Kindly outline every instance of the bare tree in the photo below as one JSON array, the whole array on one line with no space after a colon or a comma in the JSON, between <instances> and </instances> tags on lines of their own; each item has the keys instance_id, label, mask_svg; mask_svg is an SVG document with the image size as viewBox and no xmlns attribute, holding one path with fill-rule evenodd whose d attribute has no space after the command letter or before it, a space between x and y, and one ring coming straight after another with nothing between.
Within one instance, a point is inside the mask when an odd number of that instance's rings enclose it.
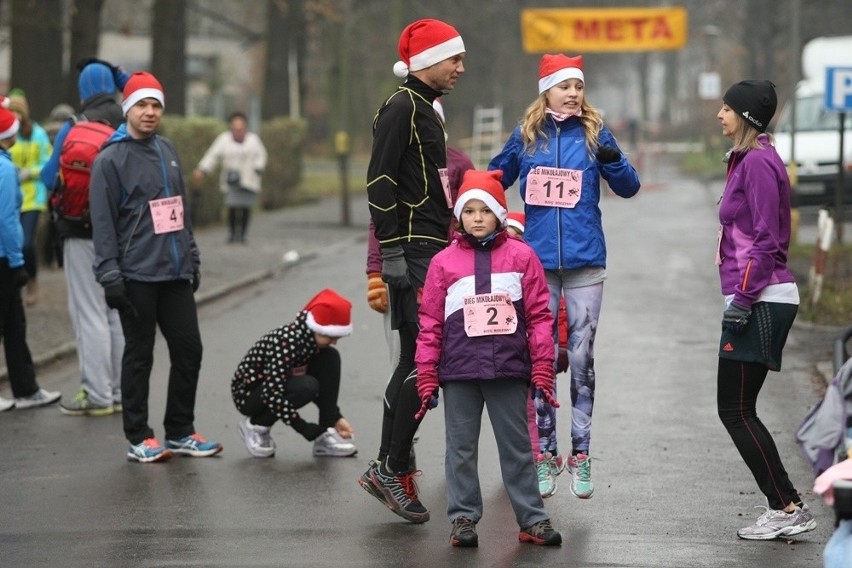
<instances>
[{"instance_id":1,"label":"bare tree","mask_svg":"<svg viewBox=\"0 0 852 568\"><path fill-rule=\"evenodd\" d=\"M167 109L170 114L185 114L186 89L186 0L155 0L152 22L152 71L162 84L168 103Z\"/></svg>"},{"instance_id":2,"label":"bare tree","mask_svg":"<svg viewBox=\"0 0 852 568\"><path fill-rule=\"evenodd\" d=\"M101 27L100 22L104 0L73 0L70 4L71 29L70 58L71 65L65 81L64 97L67 102L76 104L79 96L78 92L77 81L79 74L76 64L82 59L89 57L97 57L99 51Z\"/></svg>"},{"instance_id":3,"label":"bare tree","mask_svg":"<svg viewBox=\"0 0 852 568\"><path fill-rule=\"evenodd\" d=\"M57 79L62 76L62 7L61 0L11 0L11 46L13 55L11 65L11 86L23 89L28 99L31 114L37 121L48 115L52 107L61 102L62 92L56 88Z\"/></svg>"},{"instance_id":4,"label":"bare tree","mask_svg":"<svg viewBox=\"0 0 852 568\"><path fill-rule=\"evenodd\" d=\"M266 33L267 45L265 82L263 89L261 115L265 119L292 114L296 102L291 95L296 92L300 100L304 97L306 90L302 77L306 50L306 35L305 0L267 0L267 29ZM291 85L290 69L294 61L297 72L296 77L297 85Z\"/></svg>"}]
</instances>

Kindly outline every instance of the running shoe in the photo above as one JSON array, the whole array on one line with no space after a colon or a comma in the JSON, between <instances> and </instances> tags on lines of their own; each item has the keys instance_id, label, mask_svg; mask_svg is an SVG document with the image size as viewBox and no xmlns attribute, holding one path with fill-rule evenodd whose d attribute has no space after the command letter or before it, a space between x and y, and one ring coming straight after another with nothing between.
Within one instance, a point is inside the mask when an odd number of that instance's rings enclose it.
<instances>
[{"instance_id":1,"label":"running shoe","mask_svg":"<svg viewBox=\"0 0 852 568\"><path fill-rule=\"evenodd\" d=\"M539 491L542 498L546 498L555 494L557 490L557 485L553 471L553 459L550 453L538 454L536 457L536 468Z\"/></svg>"},{"instance_id":2,"label":"running shoe","mask_svg":"<svg viewBox=\"0 0 852 568\"><path fill-rule=\"evenodd\" d=\"M738 530L737 534L740 538L748 540L769 540L784 536L791 536L814 530L816 526L816 522L807 504L803 504L801 508L797 506L793 512L787 513L782 510L775 510L762 506L756 507L765 509L764 513L758 518L755 524Z\"/></svg>"},{"instance_id":3,"label":"running shoe","mask_svg":"<svg viewBox=\"0 0 852 568\"><path fill-rule=\"evenodd\" d=\"M149 438L136 445L131 444L128 450L127 455L128 461L134 461L142 463L147 463L156 462L168 459L172 456L171 452L162 446L156 438Z\"/></svg>"},{"instance_id":4,"label":"running shoe","mask_svg":"<svg viewBox=\"0 0 852 568\"><path fill-rule=\"evenodd\" d=\"M420 470L412 471L399 475L387 474L382 471L384 467L378 467L371 472L371 478L374 484L382 493L389 508L396 514L412 523L423 523L429 520L429 513L419 500L417 492L417 486L414 480L415 476L420 475Z\"/></svg>"},{"instance_id":5,"label":"running shoe","mask_svg":"<svg viewBox=\"0 0 852 568\"><path fill-rule=\"evenodd\" d=\"M88 393L85 389L81 389L71 400L67 402L63 401L59 403L60 413L71 416L108 416L114 414L114 409L113 405L100 405L95 403L90 400Z\"/></svg>"},{"instance_id":6,"label":"running shoe","mask_svg":"<svg viewBox=\"0 0 852 568\"><path fill-rule=\"evenodd\" d=\"M351 440L344 439L334 427L329 427L327 430L314 440L313 447L313 455L319 457L350 457L356 455L358 450Z\"/></svg>"},{"instance_id":7,"label":"running shoe","mask_svg":"<svg viewBox=\"0 0 852 568\"><path fill-rule=\"evenodd\" d=\"M12 399L7 399L0 396L0 413L11 409L15 407L15 401Z\"/></svg>"},{"instance_id":8,"label":"running shoe","mask_svg":"<svg viewBox=\"0 0 852 568\"><path fill-rule=\"evenodd\" d=\"M359 477L357 481L362 488L378 500L384 505L392 509L385 499L382 489L373 482L373 473L377 471L379 466L379 461L371 460L368 465L368 469Z\"/></svg>"},{"instance_id":9,"label":"running shoe","mask_svg":"<svg viewBox=\"0 0 852 568\"><path fill-rule=\"evenodd\" d=\"M572 475L571 488L571 492L577 497L583 499L590 498L593 494L594 490L594 486L591 480L591 457L585 454L581 453L568 458L567 463L568 468Z\"/></svg>"},{"instance_id":10,"label":"running shoe","mask_svg":"<svg viewBox=\"0 0 852 568\"><path fill-rule=\"evenodd\" d=\"M244 417L239 421L238 428L239 433L249 453L254 457L263 458L275 456L276 445L270 434L271 427L252 424L249 417Z\"/></svg>"},{"instance_id":11,"label":"running shoe","mask_svg":"<svg viewBox=\"0 0 852 568\"><path fill-rule=\"evenodd\" d=\"M217 442L209 441L198 433L194 433L190 435L176 440L166 440L166 447L174 453L192 457L208 457L217 454L223 450L223 446Z\"/></svg>"},{"instance_id":12,"label":"running shoe","mask_svg":"<svg viewBox=\"0 0 852 568\"><path fill-rule=\"evenodd\" d=\"M565 470L566 466L566 460L562 454L558 454L553 456L551 463L551 470L554 476L558 476Z\"/></svg>"},{"instance_id":13,"label":"running shoe","mask_svg":"<svg viewBox=\"0 0 852 568\"><path fill-rule=\"evenodd\" d=\"M453 520L450 540L450 544L455 547L478 547L478 536L476 532L476 522L466 517L462 516Z\"/></svg>"},{"instance_id":14,"label":"running shoe","mask_svg":"<svg viewBox=\"0 0 852 568\"><path fill-rule=\"evenodd\" d=\"M538 522L527 528L521 530L519 534L519 541L538 545L551 546L559 546L562 542L561 534L553 528L550 519Z\"/></svg>"},{"instance_id":15,"label":"running shoe","mask_svg":"<svg viewBox=\"0 0 852 568\"><path fill-rule=\"evenodd\" d=\"M15 407L18 409L25 409L39 407L51 404L57 402L61 397L61 392L55 391L47 391L40 387L34 394L26 397L15 398Z\"/></svg>"}]
</instances>

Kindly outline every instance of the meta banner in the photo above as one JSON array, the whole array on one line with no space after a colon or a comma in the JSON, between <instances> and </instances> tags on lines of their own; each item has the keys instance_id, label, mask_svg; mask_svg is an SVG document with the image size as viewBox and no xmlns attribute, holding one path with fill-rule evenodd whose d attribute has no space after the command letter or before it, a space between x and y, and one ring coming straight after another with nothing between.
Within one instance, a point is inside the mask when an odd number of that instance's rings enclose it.
<instances>
[{"instance_id":1,"label":"meta banner","mask_svg":"<svg viewBox=\"0 0 852 568\"><path fill-rule=\"evenodd\" d=\"M684 7L664 7L660 8L526 9L521 11L521 25L523 48L528 53L563 52L577 53L670 50L682 49L685 45L687 36L687 13Z\"/></svg>"}]
</instances>

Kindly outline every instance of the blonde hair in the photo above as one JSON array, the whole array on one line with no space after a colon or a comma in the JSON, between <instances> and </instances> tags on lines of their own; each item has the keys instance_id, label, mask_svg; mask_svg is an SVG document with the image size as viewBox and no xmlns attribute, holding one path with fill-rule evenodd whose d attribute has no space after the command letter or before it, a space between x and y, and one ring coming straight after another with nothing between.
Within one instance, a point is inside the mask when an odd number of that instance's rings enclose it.
<instances>
[{"instance_id":1,"label":"blonde hair","mask_svg":"<svg viewBox=\"0 0 852 568\"><path fill-rule=\"evenodd\" d=\"M520 130L525 149L531 156L537 148L546 144L547 137L544 131L544 124L547 118L546 91L528 106L520 123ZM597 150L599 142L598 138L603 126L603 119L599 111L592 106L584 96L581 106L582 113L579 120L585 132L586 148L590 154L594 154Z\"/></svg>"},{"instance_id":2,"label":"blonde hair","mask_svg":"<svg viewBox=\"0 0 852 568\"><path fill-rule=\"evenodd\" d=\"M765 134L769 137L770 145L774 142L771 134L767 133L762 133L749 125L742 117L737 114L738 118L737 122L738 126L737 130L732 138L734 143L732 151L742 152L757 149L761 149L763 146L758 139L761 134Z\"/></svg>"}]
</instances>

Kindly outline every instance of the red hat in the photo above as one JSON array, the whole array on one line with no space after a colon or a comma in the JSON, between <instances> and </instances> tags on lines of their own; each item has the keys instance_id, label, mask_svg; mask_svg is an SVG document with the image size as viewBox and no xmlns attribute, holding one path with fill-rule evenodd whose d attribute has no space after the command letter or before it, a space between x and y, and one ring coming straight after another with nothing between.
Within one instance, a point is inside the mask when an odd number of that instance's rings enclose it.
<instances>
[{"instance_id":1,"label":"red hat","mask_svg":"<svg viewBox=\"0 0 852 568\"><path fill-rule=\"evenodd\" d=\"M507 227L513 227L517 230L522 234L524 233L525 229L525 214L520 212L509 212L507 216Z\"/></svg>"},{"instance_id":2,"label":"red hat","mask_svg":"<svg viewBox=\"0 0 852 568\"><path fill-rule=\"evenodd\" d=\"M394 74L399 77L406 77L409 73L427 68L448 58L465 52L464 44L457 30L447 23L433 19L421 19L410 24L402 31L398 45L398 52L401 59L394 66Z\"/></svg>"},{"instance_id":3,"label":"red hat","mask_svg":"<svg viewBox=\"0 0 852 568\"><path fill-rule=\"evenodd\" d=\"M331 289L324 289L312 298L302 310L307 312L307 326L316 333L331 337L343 337L352 334L351 311L352 303Z\"/></svg>"},{"instance_id":4,"label":"red hat","mask_svg":"<svg viewBox=\"0 0 852 568\"><path fill-rule=\"evenodd\" d=\"M9 98L0 96L0 139L5 139L10 138L16 135L19 129L20 123L17 117L12 111L8 110L9 104Z\"/></svg>"},{"instance_id":5,"label":"red hat","mask_svg":"<svg viewBox=\"0 0 852 568\"><path fill-rule=\"evenodd\" d=\"M160 83L152 74L145 72L135 72L130 77L123 90L122 110L126 116L131 107L141 100L147 98L155 98L164 108L164 98L163 89Z\"/></svg>"},{"instance_id":6,"label":"red hat","mask_svg":"<svg viewBox=\"0 0 852 568\"><path fill-rule=\"evenodd\" d=\"M562 54L544 54L540 60L539 75L539 94L543 93L552 87L568 79L574 78L584 81L583 64L583 60L582 56L569 57Z\"/></svg>"},{"instance_id":7,"label":"red hat","mask_svg":"<svg viewBox=\"0 0 852 568\"><path fill-rule=\"evenodd\" d=\"M478 199L484 202L496 215L500 221L501 226L505 227L507 214L507 203L503 186L501 182L502 170L485 171L479 170L467 170L464 174L454 209L454 214L457 219L461 219L461 213L467 201L474 199Z\"/></svg>"}]
</instances>

